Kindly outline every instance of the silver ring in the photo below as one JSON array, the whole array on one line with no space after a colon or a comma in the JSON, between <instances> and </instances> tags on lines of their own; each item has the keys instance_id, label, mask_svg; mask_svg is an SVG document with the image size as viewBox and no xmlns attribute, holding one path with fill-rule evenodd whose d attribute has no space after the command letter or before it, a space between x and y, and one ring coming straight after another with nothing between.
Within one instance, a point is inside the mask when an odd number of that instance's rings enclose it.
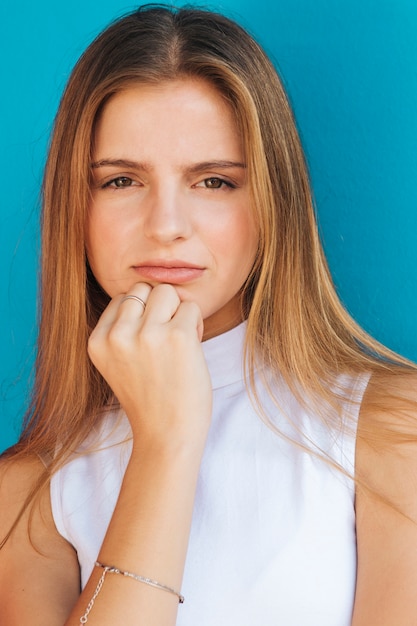
<instances>
[{"instance_id":1,"label":"silver ring","mask_svg":"<svg viewBox=\"0 0 417 626\"><path fill-rule=\"evenodd\" d=\"M128 295L124 296L121 302L122 304L125 300L132 299L138 301L142 306L144 311L146 308L146 303L141 298L137 296L132 294L133 295Z\"/></svg>"}]
</instances>

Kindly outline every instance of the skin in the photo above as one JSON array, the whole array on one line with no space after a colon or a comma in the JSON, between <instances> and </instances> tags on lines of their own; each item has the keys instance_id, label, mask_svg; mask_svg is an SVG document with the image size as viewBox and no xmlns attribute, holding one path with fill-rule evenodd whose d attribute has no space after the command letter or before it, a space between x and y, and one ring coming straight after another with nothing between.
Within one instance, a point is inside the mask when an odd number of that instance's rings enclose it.
<instances>
[{"instance_id":1,"label":"skin","mask_svg":"<svg viewBox=\"0 0 417 626\"><path fill-rule=\"evenodd\" d=\"M97 278L112 299L91 336L88 353L118 397L130 421L133 433L133 449L117 504L99 556L100 562L117 564L124 569L144 574L180 590L193 506L195 487L211 417L211 387L200 341L240 322L239 292L256 256L257 230L252 221L241 146L231 112L212 87L202 82L178 81L154 87L138 87L119 94L106 105L96 133L93 160L92 200L87 228L88 259ZM414 486L417 481L417 436L408 438L408 444L387 448L380 439L370 445L363 424L377 432L386 424L397 429L396 408L389 392L395 383L388 374L385 381L371 380L361 408L356 464L359 475L383 497L357 490L358 583L352 626L411 626L417 624L415 594L417 582L417 509ZM96 569L81 596L78 563L74 550L56 531L52 517L48 490L43 492L33 518L29 540L26 515L0 554L0 622L13 626L78 626L102 573ZM175 626L178 605L176 596L117 576L109 576L88 618L88 625ZM0 464L0 535L10 526L41 467L40 461L29 459L21 464ZM415 379L397 379L395 390L408 408L407 401L417 402ZM411 435L417 435L415 415L400 426ZM146 308L133 299L123 300L125 293L144 299ZM218 178L232 179L235 188L219 185ZM383 498L393 501L397 508L387 506Z\"/></svg>"},{"instance_id":2,"label":"skin","mask_svg":"<svg viewBox=\"0 0 417 626\"><path fill-rule=\"evenodd\" d=\"M204 321L204 339L235 326L241 319L239 292L255 260L258 238L251 211L242 144L230 108L210 84L194 81L176 81L156 86L147 85L129 89L115 96L105 108L96 130L92 172L93 177L92 196L87 233L87 248L89 261L96 278L111 297L128 292L136 282L144 281L154 287L162 283L172 284L181 301L197 303Z\"/></svg>"}]
</instances>

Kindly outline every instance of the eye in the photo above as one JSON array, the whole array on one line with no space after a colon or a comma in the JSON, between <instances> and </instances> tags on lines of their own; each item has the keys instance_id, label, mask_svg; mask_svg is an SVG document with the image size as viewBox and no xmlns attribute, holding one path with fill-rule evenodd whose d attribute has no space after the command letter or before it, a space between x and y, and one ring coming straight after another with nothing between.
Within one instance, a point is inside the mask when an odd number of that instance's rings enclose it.
<instances>
[{"instance_id":1,"label":"eye","mask_svg":"<svg viewBox=\"0 0 417 626\"><path fill-rule=\"evenodd\" d=\"M203 187L209 189L220 189L224 187L232 188L236 187L231 182L227 181L222 178L216 177L210 177L203 180L195 186L199 187Z\"/></svg>"},{"instance_id":2,"label":"eye","mask_svg":"<svg viewBox=\"0 0 417 626\"><path fill-rule=\"evenodd\" d=\"M120 176L109 181L103 185L104 188L111 187L120 188L124 188L132 186L133 182L131 178L123 176Z\"/></svg>"},{"instance_id":3,"label":"eye","mask_svg":"<svg viewBox=\"0 0 417 626\"><path fill-rule=\"evenodd\" d=\"M221 188L224 183L225 182L221 179L216 177L210 177L212 178L205 179L204 183L207 188L216 189Z\"/></svg>"}]
</instances>

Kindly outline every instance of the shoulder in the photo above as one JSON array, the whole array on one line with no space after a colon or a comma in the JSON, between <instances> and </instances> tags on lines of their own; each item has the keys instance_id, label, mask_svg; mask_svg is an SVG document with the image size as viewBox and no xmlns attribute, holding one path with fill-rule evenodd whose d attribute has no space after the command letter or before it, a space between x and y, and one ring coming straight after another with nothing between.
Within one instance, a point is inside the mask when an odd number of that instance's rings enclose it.
<instances>
[{"instance_id":1,"label":"shoulder","mask_svg":"<svg viewBox=\"0 0 417 626\"><path fill-rule=\"evenodd\" d=\"M403 488L407 491L403 478L405 474L410 478L414 475L417 482L417 371L400 370L392 372L375 373L371 376L363 399L359 417L356 459L356 473L360 485L361 481L400 507L405 505L401 496ZM415 511L408 510L408 514L414 514L417 523L417 497Z\"/></svg>"},{"instance_id":2,"label":"shoulder","mask_svg":"<svg viewBox=\"0 0 417 626\"><path fill-rule=\"evenodd\" d=\"M353 626L383 626L395 623L415 623L415 589L417 584L417 492L417 374L413 371L397 370L393 372L373 374L363 399L359 418L356 457L356 516L358 559L358 577Z\"/></svg>"},{"instance_id":3,"label":"shoulder","mask_svg":"<svg viewBox=\"0 0 417 626\"><path fill-rule=\"evenodd\" d=\"M417 370L407 370L403 368L387 372L376 372L371 376L366 390L364 394L359 417L358 430L358 446L370 446L381 455L383 450L396 454L400 450L407 451L407 444L412 446L416 445L417 439Z\"/></svg>"},{"instance_id":4,"label":"shoulder","mask_svg":"<svg viewBox=\"0 0 417 626\"><path fill-rule=\"evenodd\" d=\"M78 595L79 585L79 575L77 558L74 549L57 533L52 517L48 485L40 491L38 497L27 507L28 498L46 469L36 455L22 459L4 458L0 460L0 592L0 621L13 625L30 623L37 624L36 615L42 624L49 622L52 615L64 618ZM14 528L9 537L9 531Z\"/></svg>"},{"instance_id":5,"label":"shoulder","mask_svg":"<svg viewBox=\"0 0 417 626\"><path fill-rule=\"evenodd\" d=\"M11 525L18 515L35 484L42 475L44 468L39 458L32 456L16 460L11 456L9 457L4 457L0 459L0 498L3 506L0 509L0 531L3 536L5 530Z\"/></svg>"},{"instance_id":6,"label":"shoulder","mask_svg":"<svg viewBox=\"0 0 417 626\"><path fill-rule=\"evenodd\" d=\"M412 369L408 369L399 365L391 370L383 371L374 371L370 377L366 392L364 396L364 408L366 411L376 406L376 403L382 400L389 403L387 409L399 408L403 408L407 405L416 408L417 404L417 367Z\"/></svg>"}]
</instances>

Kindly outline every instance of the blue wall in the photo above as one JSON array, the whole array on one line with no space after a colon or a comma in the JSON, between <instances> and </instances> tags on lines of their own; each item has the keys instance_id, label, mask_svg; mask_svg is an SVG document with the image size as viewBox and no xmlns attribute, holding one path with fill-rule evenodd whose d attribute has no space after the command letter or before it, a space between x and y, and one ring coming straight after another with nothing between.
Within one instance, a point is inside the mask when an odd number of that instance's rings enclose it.
<instances>
[{"instance_id":1,"label":"blue wall","mask_svg":"<svg viewBox=\"0 0 417 626\"><path fill-rule=\"evenodd\" d=\"M417 312L417 107L417 3L412 0L261 0L255 3L229 0L210 5L238 19L262 42L281 70L292 100L309 161L323 239L339 294L351 313L374 336L409 357L417 359L415 319ZM60 94L72 65L93 36L114 18L134 7L116 0L73 0L67 3L45 0L39 2L3 0L0 12L1 139L0 244L0 450L15 440L27 396L35 341L38 193L47 139Z\"/></svg>"}]
</instances>

